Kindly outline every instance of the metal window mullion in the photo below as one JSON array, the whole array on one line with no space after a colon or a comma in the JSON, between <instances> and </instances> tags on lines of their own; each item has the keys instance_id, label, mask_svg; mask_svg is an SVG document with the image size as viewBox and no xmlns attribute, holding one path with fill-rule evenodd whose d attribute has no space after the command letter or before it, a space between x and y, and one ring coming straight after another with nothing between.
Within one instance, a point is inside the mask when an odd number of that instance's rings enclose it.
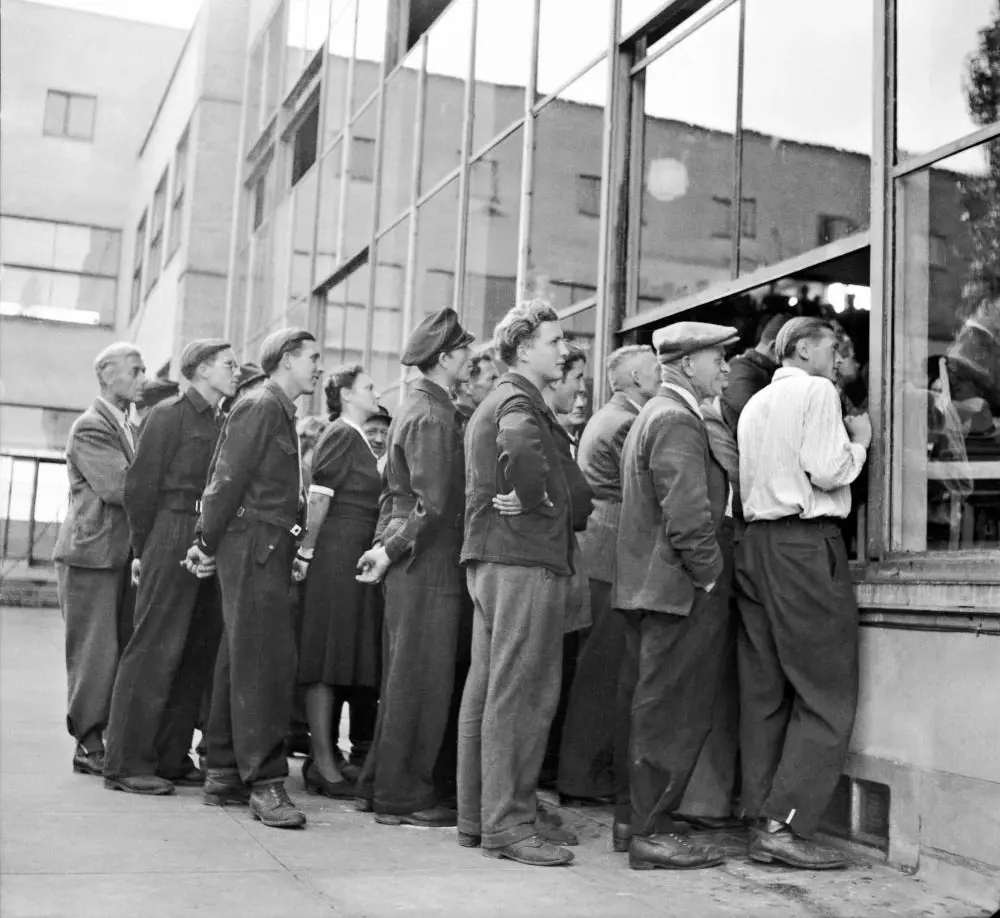
<instances>
[{"instance_id":1,"label":"metal window mullion","mask_svg":"<svg viewBox=\"0 0 1000 918\"><path fill-rule=\"evenodd\" d=\"M33 463L33 471L31 497L29 515L29 521L27 555L27 563L30 567L34 558L35 526L35 516L37 509L37 499L39 472L40 463L36 459Z\"/></svg>"},{"instance_id":2,"label":"metal window mullion","mask_svg":"<svg viewBox=\"0 0 1000 918\"><path fill-rule=\"evenodd\" d=\"M638 314L639 273L641 249L644 158L645 122L645 70L630 79L631 101L629 139L629 152L626 263L626 316ZM641 38L636 46L637 53L645 53L645 39Z\"/></svg>"},{"instance_id":3,"label":"metal window mullion","mask_svg":"<svg viewBox=\"0 0 1000 918\"><path fill-rule=\"evenodd\" d=\"M729 0L729 2L719 6L703 19L686 28L682 27L676 30L674 36L660 47L652 54L637 62L630 70L630 75L634 75L647 68L683 40L709 23L735 3L739 2L743 6L743 0Z\"/></svg>"},{"instance_id":4,"label":"metal window mullion","mask_svg":"<svg viewBox=\"0 0 1000 918\"><path fill-rule=\"evenodd\" d=\"M619 170L615 168L619 141L617 126L617 109L623 99L619 88L627 78L624 74L624 56L618 52L618 32L622 0L612 0L608 14L607 80L602 125L602 152L598 240L598 257L595 298L595 332L592 355L593 367L593 404L602 406L607 396L606 374L600 371L605 355L610 352L612 326L613 280L612 260L616 257L612 229L618 218L616 189Z\"/></svg>"},{"instance_id":5,"label":"metal window mullion","mask_svg":"<svg viewBox=\"0 0 1000 918\"><path fill-rule=\"evenodd\" d=\"M537 101L533 103L531 110L536 115L549 104L553 102L575 82L599 64L610 52L605 48L592 57L583 67L579 69L571 76L563 81L556 89Z\"/></svg>"},{"instance_id":6,"label":"metal window mullion","mask_svg":"<svg viewBox=\"0 0 1000 918\"><path fill-rule=\"evenodd\" d=\"M464 101L463 128L460 159L458 216L456 230L457 235L453 292L453 308L464 319L464 270L467 252L467 239L469 199L469 156L472 143L475 91L476 43L478 23L478 8L480 0L472 0L470 39L465 100Z\"/></svg>"},{"instance_id":7,"label":"metal window mullion","mask_svg":"<svg viewBox=\"0 0 1000 918\"><path fill-rule=\"evenodd\" d=\"M353 114L350 110L356 70L357 23L359 15L359 2L353 2L354 19L351 43L351 54L349 59L345 95L344 121L345 125L341 133L342 148L340 152L341 166L339 175L340 189L338 204L336 230L336 245L334 256L335 272L344 258L344 237L346 229L346 205L349 182L350 156L354 133L354 121Z\"/></svg>"},{"instance_id":8,"label":"metal window mullion","mask_svg":"<svg viewBox=\"0 0 1000 918\"><path fill-rule=\"evenodd\" d=\"M746 0L739 0L739 29L738 27L736 120L734 140L733 187L733 203L730 211L734 221L731 258L732 258L731 276L735 278L739 275L742 231L742 212L743 152L743 99L744 79Z\"/></svg>"},{"instance_id":9,"label":"metal window mullion","mask_svg":"<svg viewBox=\"0 0 1000 918\"><path fill-rule=\"evenodd\" d=\"M867 471L869 486L866 519L865 558L880 559L892 544L891 526L896 503L891 500L893 481L900 481L901 464L895 468L896 456L889 446L893 438L892 369L894 361L894 312L895 266L894 261L895 181L890 173L895 144L895 73L894 0L875 0L873 47L873 131L870 208L870 281L871 299L869 323L877 330L880 347L869 347L869 408L875 433L871 444Z\"/></svg>"},{"instance_id":10,"label":"metal window mullion","mask_svg":"<svg viewBox=\"0 0 1000 918\"><path fill-rule=\"evenodd\" d=\"M536 92L537 81L540 17L540 0L534 0L528 77L524 93L524 131L522 139L522 163L520 193L519 226L515 288L516 300L524 299L526 295L533 201L532 192L534 173L536 118L531 114Z\"/></svg>"},{"instance_id":11,"label":"metal window mullion","mask_svg":"<svg viewBox=\"0 0 1000 918\"><path fill-rule=\"evenodd\" d=\"M980 145L1000 135L1000 121L997 121L959 139L952 141L929 152L913 157L890 169L891 176L895 178L903 177L926 168L939 161ZM894 146L888 150L889 156L887 162L892 163Z\"/></svg>"}]
</instances>

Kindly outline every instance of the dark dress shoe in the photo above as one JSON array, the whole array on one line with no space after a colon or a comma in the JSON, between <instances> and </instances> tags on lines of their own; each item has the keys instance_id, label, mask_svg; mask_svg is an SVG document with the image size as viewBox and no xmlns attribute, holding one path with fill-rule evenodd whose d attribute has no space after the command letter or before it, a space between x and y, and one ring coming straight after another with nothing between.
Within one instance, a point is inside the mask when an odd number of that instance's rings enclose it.
<instances>
[{"instance_id":1,"label":"dark dress shoe","mask_svg":"<svg viewBox=\"0 0 1000 918\"><path fill-rule=\"evenodd\" d=\"M283 782L277 781L255 786L252 790L249 803L251 816L266 826L280 828L299 828L306 824L306 816L302 811L296 808L289 797Z\"/></svg>"},{"instance_id":2,"label":"dark dress shoe","mask_svg":"<svg viewBox=\"0 0 1000 918\"><path fill-rule=\"evenodd\" d=\"M188 787L202 787L205 780L205 776L201 770L190 758L186 758L184 766L178 771L161 774L160 777L172 782L174 785Z\"/></svg>"},{"instance_id":3,"label":"dark dress shoe","mask_svg":"<svg viewBox=\"0 0 1000 918\"><path fill-rule=\"evenodd\" d=\"M612 848L615 853L628 853L630 849L630 842L632 835L630 823L615 821L613 825L612 840ZM691 827L685 823L674 823L669 830L670 834L681 836L690 835Z\"/></svg>"},{"instance_id":4,"label":"dark dress shoe","mask_svg":"<svg viewBox=\"0 0 1000 918\"><path fill-rule=\"evenodd\" d=\"M481 835L459 831L457 840L460 846L468 848L476 848L481 846Z\"/></svg>"},{"instance_id":5,"label":"dark dress shoe","mask_svg":"<svg viewBox=\"0 0 1000 918\"><path fill-rule=\"evenodd\" d=\"M168 780L155 775L137 775L133 776L104 777L104 786L108 789L122 791L134 794L163 796L175 794L174 784Z\"/></svg>"},{"instance_id":6,"label":"dark dress shoe","mask_svg":"<svg viewBox=\"0 0 1000 918\"><path fill-rule=\"evenodd\" d=\"M305 788L308 793L321 795L335 799L352 800L356 798L356 788L352 782L345 780L331 782L324 777L311 759L307 759L303 766L302 773Z\"/></svg>"},{"instance_id":7,"label":"dark dress shoe","mask_svg":"<svg viewBox=\"0 0 1000 918\"><path fill-rule=\"evenodd\" d=\"M373 811L373 801L367 798L359 797L355 797L355 807L357 811L367 813Z\"/></svg>"},{"instance_id":8,"label":"dark dress shoe","mask_svg":"<svg viewBox=\"0 0 1000 918\"><path fill-rule=\"evenodd\" d=\"M457 815L455 811L438 806L430 808L407 814L399 814L375 813L375 821L380 824L393 826L406 825L428 828L456 827L457 823Z\"/></svg>"},{"instance_id":9,"label":"dark dress shoe","mask_svg":"<svg viewBox=\"0 0 1000 918\"><path fill-rule=\"evenodd\" d=\"M245 805L249 803L251 792L251 788L241 780L238 774L216 770L209 770L206 775L203 790L202 802L207 805L224 806L228 804Z\"/></svg>"},{"instance_id":10,"label":"dark dress shoe","mask_svg":"<svg viewBox=\"0 0 1000 918\"><path fill-rule=\"evenodd\" d=\"M74 772L96 776L102 776L104 768L104 750L99 750L91 752L79 746L73 755L72 766Z\"/></svg>"},{"instance_id":11,"label":"dark dress shoe","mask_svg":"<svg viewBox=\"0 0 1000 918\"><path fill-rule=\"evenodd\" d=\"M720 817L708 816L675 814L674 818L682 821L696 828L709 831L715 831L739 829L745 828L745 819L733 816Z\"/></svg>"},{"instance_id":12,"label":"dark dress shoe","mask_svg":"<svg viewBox=\"0 0 1000 918\"><path fill-rule=\"evenodd\" d=\"M614 798L610 796L581 796L559 793L559 799L560 805L568 807L588 808L593 807L605 807L614 805Z\"/></svg>"},{"instance_id":13,"label":"dark dress shoe","mask_svg":"<svg viewBox=\"0 0 1000 918\"><path fill-rule=\"evenodd\" d=\"M840 853L810 840L797 836L786 826L774 832L755 826L751 831L751 838L749 846L749 859L759 863L772 863L776 861L796 868L818 870L845 868L849 861Z\"/></svg>"},{"instance_id":14,"label":"dark dress shoe","mask_svg":"<svg viewBox=\"0 0 1000 918\"><path fill-rule=\"evenodd\" d=\"M509 859L530 866L559 866L571 864L574 859L573 853L544 840L540 835L534 835L527 838L502 847L494 848L483 848L483 855L488 858L501 859Z\"/></svg>"},{"instance_id":15,"label":"dark dress shoe","mask_svg":"<svg viewBox=\"0 0 1000 918\"><path fill-rule=\"evenodd\" d=\"M636 870L655 869L692 869L712 867L723 863L724 857L718 850L712 847L695 844L676 834L659 834L650 836L632 836L629 851L629 867Z\"/></svg>"}]
</instances>

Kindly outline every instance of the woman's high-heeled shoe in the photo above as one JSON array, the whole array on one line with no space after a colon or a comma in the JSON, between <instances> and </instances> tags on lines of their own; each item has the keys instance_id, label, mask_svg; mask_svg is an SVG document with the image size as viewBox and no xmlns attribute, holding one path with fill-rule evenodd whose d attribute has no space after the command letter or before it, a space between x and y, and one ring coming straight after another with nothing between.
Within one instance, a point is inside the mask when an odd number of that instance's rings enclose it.
<instances>
[{"instance_id":1,"label":"woman's high-heeled shoe","mask_svg":"<svg viewBox=\"0 0 1000 918\"><path fill-rule=\"evenodd\" d=\"M322 775L312 759L306 759L303 765L302 774L305 788L308 793L322 795L334 799L354 800L356 794L355 786L345 779L338 782L330 782Z\"/></svg>"}]
</instances>

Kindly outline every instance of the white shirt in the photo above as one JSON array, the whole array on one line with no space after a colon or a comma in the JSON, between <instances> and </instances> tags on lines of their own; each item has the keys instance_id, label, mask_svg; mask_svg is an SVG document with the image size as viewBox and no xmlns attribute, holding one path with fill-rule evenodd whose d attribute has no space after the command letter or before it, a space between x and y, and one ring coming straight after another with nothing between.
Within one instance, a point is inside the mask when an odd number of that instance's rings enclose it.
<instances>
[{"instance_id":1,"label":"white shirt","mask_svg":"<svg viewBox=\"0 0 1000 918\"><path fill-rule=\"evenodd\" d=\"M132 450L135 451L135 443L134 434L130 423L125 413L120 410L117 406L107 399L102 396L97 396L109 410L124 432L128 443Z\"/></svg>"},{"instance_id":2,"label":"white shirt","mask_svg":"<svg viewBox=\"0 0 1000 918\"><path fill-rule=\"evenodd\" d=\"M850 485L861 473L866 457L866 448L850 442L843 420L840 399L833 383L822 377L812 376L797 367L782 367L775 373L771 384L753 396L744 408L738 423L741 490L745 516L748 521L799 517L803 519L822 517L846 518L851 506Z\"/></svg>"}]
</instances>

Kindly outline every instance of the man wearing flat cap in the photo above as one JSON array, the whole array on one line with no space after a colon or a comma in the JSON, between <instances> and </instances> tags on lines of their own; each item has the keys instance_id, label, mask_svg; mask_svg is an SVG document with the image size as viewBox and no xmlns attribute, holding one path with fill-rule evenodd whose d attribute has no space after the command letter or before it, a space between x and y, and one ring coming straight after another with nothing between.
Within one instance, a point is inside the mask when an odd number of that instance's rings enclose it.
<instances>
[{"instance_id":1,"label":"man wearing flat cap","mask_svg":"<svg viewBox=\"0 0 1000 918\"><path fill-rule=\"evenodd\" d=\"M187 552L187 567L201 577L208 577L217 568L222 601L224 633L215 670L207 737L207 774L203 790L205 804L250 803L252 817L271 827L290 828L305 825L305 815L292 804L284 784L288 771L284 745L292 710L297 665L296 630L288 592L296 543L302 531L303 492L294 399L313 392L322 375L320 350L311 332L291 327L270 334L261 345L261 368L269 379L239 398L225 421L202 500L195 544Z\"/></svg>"},{"instance_id":2,"label":"man wearing flat cap","mask_svg":"<svg viewBox=\"0 0 1000 918\"><path fill-rule=\"evenodd\" d=\"M181 373L189 383L187 390L156 405L146 420L134 460L126 476L124 497L133 554L133 578L138 578L134 634L126 647L117 673L106 740L105 787L132 793L162 795L174 793L174 783L201 786L200 773L188 756L203 694L214 664L221 627L215 578L200 580L180 566L193 539L202 492L220 431L219 402L234 393L239 366L228 341L206 338L190 343L181 353Z\"/></svg>"},{"instance_id":3,"label":"man wearing flat cap","mask_svg":"<svg viewBox=\"0 0 1000 918\"><path fill-rule=\"evenodd\" d=\"M455 811L442 805L442 788L435 786L434 772L449 718L463 589L459 564L464 506L463 419L448 395L457 382L465 381L472 337L462 328L453 309L443 309L423 320L411 334L401 363L418 368L421 374L390 424L381 514L374 547L359 559L360 581L385 582L383 683L374 740L358 782L358 797L374 810L376 821L386 825L455 826Z\"/></svg>"},{"instance_id":4,"label":"man wearing flat cap","mask_svg":"<svg viewBox=\"0 0 1000 918\"><path fill-rule=\"evenodd\" d=\"M644 405L628 434L623 448L621 521L617 539L615 605L626 621L626 654L622 672L622 690L631 701L628 765L629 795L616 814L615 837L619 851L630 834L629 863L633 869L709 867L723 862L718 849L687 842L672 821L711 728L714 699L723 656L732 564L720 549L719 533L730 510L732 493L723 460L715 454L699 403L722 394L728 370L723 348L739 338L735 329L701 322L679 322L653 334L661 366L661 390Z\"/></svg>"}]
</instances>

